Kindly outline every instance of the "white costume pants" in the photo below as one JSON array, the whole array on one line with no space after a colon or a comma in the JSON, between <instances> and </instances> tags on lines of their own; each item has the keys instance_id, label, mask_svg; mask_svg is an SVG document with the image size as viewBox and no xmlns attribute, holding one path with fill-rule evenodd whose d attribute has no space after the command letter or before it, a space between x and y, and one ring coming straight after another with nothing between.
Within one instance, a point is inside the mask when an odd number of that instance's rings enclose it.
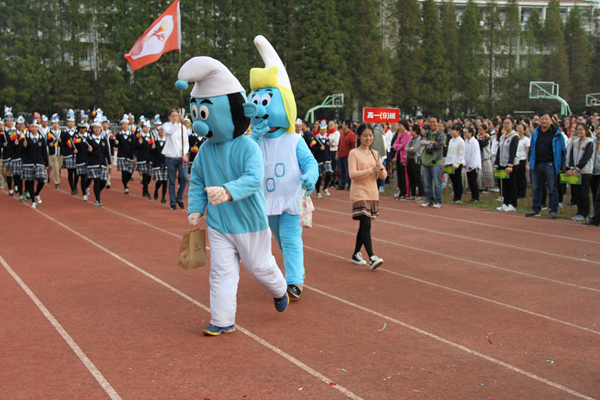
<instances>
[{"instance_id":1,"label":"white costume pants","mask_svg":"<svg viewBox=\"0 0 600 400\"><path fill-rule=\"evenodd\" d=\"M257 232L241 234L224 234L208 226L208 232L210 248L210 294L211 324L220 327L226 327L234 325L237 305L237 292L241 260L249 273L273 298L280 298L284 296L287 289L287 285L282 273L278 267L271 250L271 230L267 229Z\"/></svg>"}]
</instances>

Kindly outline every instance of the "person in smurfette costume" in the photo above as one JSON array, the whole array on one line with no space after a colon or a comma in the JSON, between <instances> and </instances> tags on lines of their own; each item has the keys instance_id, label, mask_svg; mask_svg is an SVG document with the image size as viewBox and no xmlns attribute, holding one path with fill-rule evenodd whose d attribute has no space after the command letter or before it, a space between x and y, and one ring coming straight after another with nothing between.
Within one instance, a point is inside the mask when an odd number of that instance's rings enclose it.
<instances>
[{"instance_id":1,"label":"person in smurfette costume","mask_svg":"<svg viewBox=\"0 0 600 400\"><path fill-rule=\"evenodd\" d=\"M241 261L254 279L274 298L276 311L284 312L289 303L286 282L271 252L271 232L269 228L262 187L264 174L263 158L258 145L249 137L244 134L258 108L255 104L247 102L244 89L236 78L221 62L209 57L194 57L181 67L176 85L179 90L186 90L189 82L195 82L191 95L190 107L193 120L192 127L197 134L208 139L201 147L192 168L189 192L188 219L191 225L196 226L206 210L208 236L211 248L210 267L210 294L211 324L203 329L204 334L213 336L235 331L236 299Z\"/></svg>"},{"instance_id":2,"label":"person in smurfette costume","mask_svg":"<svg viewBox=\"0 0 600 400\"><path fill-rule=\"evenodd\" d=\"M318 165L307 145L300 135L294 133L297 112L295 100L287 72L278 54L265 37L259 35L253 40L265 64L265 68L254 68L250 71L251 101L258 106L258 113L252 120L253 127L252 138L256 140L262 151L265 169L264 185L269 225L283 253L288 295L293 299L300 299L305 275L302 234L299 215L299 201L305 189L310 196L318 179Z\"/></svg>"}]
</instances>

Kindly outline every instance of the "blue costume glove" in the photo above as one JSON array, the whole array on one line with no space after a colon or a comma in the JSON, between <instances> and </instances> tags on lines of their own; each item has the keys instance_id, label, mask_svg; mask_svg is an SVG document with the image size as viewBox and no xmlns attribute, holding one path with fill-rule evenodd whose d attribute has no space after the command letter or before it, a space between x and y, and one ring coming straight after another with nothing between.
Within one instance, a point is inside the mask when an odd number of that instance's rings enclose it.
<instances>
[{"instance_id":1,"label":"blue costume glove","mask_svg":"<svg viewBox=\"0 0 600 400\"><path fill-rule=\"evenodd\" d=\"M310 196L315 189L315 186L316 182L312 182L310 178L309 174L305 174L300 176L302 182L304 187L305 185L308 196L309 194Z\"/></svg>"},{"instance_id":2,"label":"blue costume glove","mask_svg":"<svg viewBox=\"0 0 600 400\"><path fill-rule=\"evenodd\" d=\"M265 119L252 127L252 132L251 137L259 144L262 139L263 135L269 131L270 129L268 125L268 121L269 120Z\"/></svg>"}]
</instances>

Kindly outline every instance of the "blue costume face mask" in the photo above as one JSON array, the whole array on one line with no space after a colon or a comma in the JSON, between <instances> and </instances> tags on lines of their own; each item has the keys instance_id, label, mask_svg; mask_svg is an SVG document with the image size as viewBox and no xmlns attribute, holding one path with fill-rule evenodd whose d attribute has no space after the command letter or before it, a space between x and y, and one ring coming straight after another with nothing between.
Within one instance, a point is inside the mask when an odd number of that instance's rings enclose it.
<instances>
[{"instance_id":1,"label":"blue costume face mask","mask_svg":"<svg viewBox=\"0 0 600 400\"><path fill-rule=\"evenodd\" d=\"M190 109L193 121L192 127L194 132L201 136L205 137L210 141L214 143L220 143L233 139L235 126L232 121L232 115L228 95L208 98L192 98L190 104Z\"/></svg>"},{"instance_id":2,"label":"blue costume face mask","mask_svg":"<svg viewBox=\"0 0 600 400\"><path fill-rule=\"evenodd\" d=\"M258 112L257 116L251 119L253 125L256 125L267 118L269 127L284 128L289 128L289 120L284 105L282 96L280 90L277 88L264 88L253 91L250 96L250 101L258 106Z\"/></svg>"}]
</instances>

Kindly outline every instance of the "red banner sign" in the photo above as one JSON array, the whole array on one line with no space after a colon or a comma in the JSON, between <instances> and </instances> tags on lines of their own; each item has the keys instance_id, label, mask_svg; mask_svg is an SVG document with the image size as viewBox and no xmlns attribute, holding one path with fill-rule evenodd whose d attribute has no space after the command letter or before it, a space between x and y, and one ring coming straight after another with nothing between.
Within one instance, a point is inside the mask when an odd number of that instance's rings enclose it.
<instances>
[{"instance_id":1,"label":"red banner sign","mask_svg":"<svg viewBox=\"0 0 600 400\"><path fill-rule=\"evenodd\" d=\"M363 121L367 123L398 123L400 110L396 108L378 108L364 107L363 110Z\"/></svg>"}]
</instances>

